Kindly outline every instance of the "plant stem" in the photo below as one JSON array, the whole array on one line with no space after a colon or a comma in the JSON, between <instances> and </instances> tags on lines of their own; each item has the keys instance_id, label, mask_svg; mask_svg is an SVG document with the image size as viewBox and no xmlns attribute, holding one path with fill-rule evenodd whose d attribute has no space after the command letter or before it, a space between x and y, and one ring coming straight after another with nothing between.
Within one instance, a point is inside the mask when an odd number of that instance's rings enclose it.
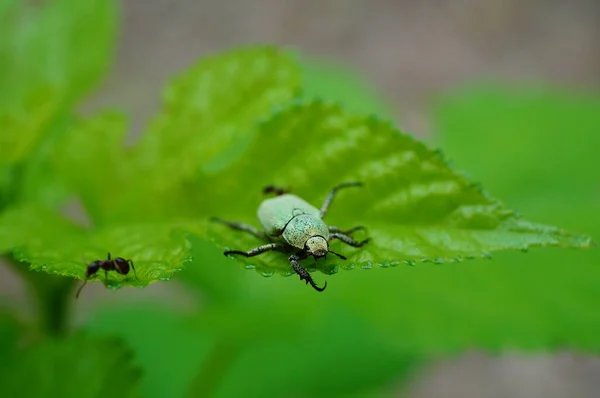
<instances>
[{"instance_id":1,"label":"plant stem","mask_svg":"<svg viewBox=\"0 0 600 398\"><path fill-rule=\"evenodd\" d=\"M5 256L4 259L27 283L30 291L37 301L38 317L41 329L45 334L55 336L63 335L67 332L68 320L68 306L75 280L67 277L51 275L43 272L38 272L29 270L27 264L19 262L11 256Z\"/></svg>"},{"instance_id":2,"label":"plant stem","mask_svg":"<svg viewBox=\"0 0 600 398\"><path fill-rule=\"evenodd\" d=\"M211 349L208 356L203 363L200 372L196 375L192 381L187 395L189 398L204 397L208 398L214 395L222 380L233 361L237 358L239 350L235 343L223 340L217 340Z\"/></svg>"}]
</instances>

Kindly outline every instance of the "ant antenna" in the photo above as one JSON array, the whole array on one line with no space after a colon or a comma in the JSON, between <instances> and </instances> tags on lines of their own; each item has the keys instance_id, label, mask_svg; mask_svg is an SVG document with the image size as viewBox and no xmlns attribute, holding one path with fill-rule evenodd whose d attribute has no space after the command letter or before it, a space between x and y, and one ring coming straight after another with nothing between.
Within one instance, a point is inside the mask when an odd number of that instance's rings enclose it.
<instances>
[{"instance_id":1,"label":"ant antenna","mask_svg":"<svg viewBox=\"0 0 600 398\"><path fill-rule=\"evenodd\" d=\"M86 284L88 280L89 279L85 279L84 283L81 285L76 294L76 299L78 298L83 288Z\"/></svg>"},{"instance_id":2,"label":"ant antenna","mask_svg":"<svg viewBox=\"0 0 600 398\"><path fill-rule=\"evenodd\" d=\"M340 259L344 260L348 259L346 257L338 253L334 252L330 250L329 249L329 253L331 253L339 257Z\"/></svg>"},{"instance_id":3,"label":"ant antenna","mask_svg":"<svg viewBox=\"0 0 600 398\"><path fill-rule=\"evenodd\" d=\"M86 285L88 279L87 276L82 285L81 285L76 294L76 299L78 298L84 286ZM84 264L85 264L85 259L82 255L81 259Z\"/></svg>"}]
</instances>

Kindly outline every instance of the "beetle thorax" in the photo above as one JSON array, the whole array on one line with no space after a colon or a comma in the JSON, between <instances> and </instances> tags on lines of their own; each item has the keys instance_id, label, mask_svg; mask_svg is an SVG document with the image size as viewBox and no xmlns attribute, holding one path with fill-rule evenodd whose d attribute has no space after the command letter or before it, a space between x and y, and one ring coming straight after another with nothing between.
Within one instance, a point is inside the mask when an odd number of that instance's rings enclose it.
<instances>
[{"instance_id":1,"label":"beetle thorax","mask_svg":"<svg viewBox=\"0 0 600 398\"><path fill-rule=\"evenodd\" d=\"M326 245L329 236L329 232L325 223L319 218L306 214L295 216L288 224L287 224L282 234L283 239L292 246L300 249L304 249L309 239L315 237L320 237L324 240Z\"/></svg>"}]
</instances>

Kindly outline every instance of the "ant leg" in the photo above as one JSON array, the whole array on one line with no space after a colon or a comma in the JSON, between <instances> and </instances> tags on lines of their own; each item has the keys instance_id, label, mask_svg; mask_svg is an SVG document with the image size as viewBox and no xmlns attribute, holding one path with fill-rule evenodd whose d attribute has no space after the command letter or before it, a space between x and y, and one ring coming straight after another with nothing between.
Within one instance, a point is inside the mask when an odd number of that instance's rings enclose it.
<instances>
[{"instance_id":1,"label":"ant leg","mask_svg":"<svg viewBox=\"0 0 600 398\"><path fill-rule=\"evenodd\" d=\"M239 222L235 222L223 220L216 217L211 217L211 221L220 223L224 224L233 229L241 231L246 232L256 237L261 240L269 241L268 237L262 232L250 225Z\"/></svg>"},{"instance_id":2,"label":"ant leg","mask_svg":"<svg viewBox=\"0 0 600 398\"><path fill-rule=\"evenodd\" d=\"M354 240L349 236L346 235L342 233L332 233L329 238L329 242L335 239L338 239L343 242L353 247L360 247L370 241L370 239L368 238L362 241L358 242Z\"/></svg>"},{"instance_id":3,"label":"ant leg","mask_svg":"<svg viewBox=\"0 0 600 398\"><path fill-rule=\"evenodd\" d=\"M361 182L347 182L338 185L334 187L327 197L322 206L320 210L320 215L323 219L334 198L338 190L343 188L352 187L356 187L361 186L364 184Z\"/></svg>"},{"instance_id":4,"label":"ant leg","mask_svg":"<svg viewBox=\"0 0 600 398\"><path fill-rule=\"evenodd\" d=\"M109 251L108 253L108 261L112 260L111 259L111 255Z\"/></svg>"},{"instance_id":5,"label":"ant leg","mask_svg":"<svg viewBox=\"0 0 600 398\"><path fill-rule=\"evenodd\" d=\"M280 196L289 192L283 188L274 186L272 185L267 185L263 190L263 194L268 195L266 194L274 193L276 196Z\"/></svg>"},{"instance_id":6,"label":"ant leg","mask_svg":"<svg viewBox=\"0 0 600 398\"><path fill-rule=\"evenodd\" d=\"M133 261L130 259L126 261L130 264L130 265L134 273L135 278L139 281L139 278L137 276Z\"/></svg>"},{"instance_id":7,"label":"ant leg","mask_svg":"<svg viewBox=\"0 0 600 398\"><path fill-rule=\"evenodd\" d=\"M108 272L109 271L105 270L105 286L108 286L108 277L107 279Z\"/></svg>"},{"instance_id":8,"label":"ant leg","mask_svg":"<svg viewBox=\"0 0 600 398\"><path fill-rule=\"evenodd\" d=\"M314 289L320 292L324 291L327 285L327 281L322 288L318 287L312 278L309 272L300 265L299 260L306 258L306 253L301 252L290 256L288 260L292 266L293 270L300 276L300 280L305 280L306 284L310 284Z\"/></svg>"},{"instance_id":9,"label":"ant leg","mask_svg":"<svg viewBox=\"0 0 600 398\"><path fill-rule=\"evenodd\" d=\"M349 235L354 232L360 230L366 230L365 226L360 225L355 227L354 227L347 230L341 230L340 228L333 226L329 226L329 232L334 233L341 233L345 235Z\"/></svg>"},{"instance_id":10,"label":"ant leg","mask_svg":"<svg viewBox=\"0 0 600 398\"><path fill-rule=\"evenodd\" d=\"M270 244L263 245L250 250L250 251L229 250L224 252L225 256L233 254L240 255L247 257L252 257L263 253L268 251L279 250L285 249L281 243L268 243Z\"/></svg>"}]
</instances>

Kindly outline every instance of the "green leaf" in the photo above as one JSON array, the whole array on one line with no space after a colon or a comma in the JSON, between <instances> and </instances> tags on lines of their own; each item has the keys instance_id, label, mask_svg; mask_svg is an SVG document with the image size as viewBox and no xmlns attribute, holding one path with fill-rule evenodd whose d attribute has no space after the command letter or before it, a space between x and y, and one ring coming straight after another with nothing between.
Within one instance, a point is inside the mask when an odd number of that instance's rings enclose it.
<instances>
[{"instance_id":1,"label":"green leaf","mask_svg":"<svg viewBox=\"0 0 600 398\"><path fill-rule=\"evenodd\" d=\"M54 118L52 123L46 128L44 136L39 139L35 147L29 153L26 160L11 168L15 178L10 187L14 190L11 203L35 203L48 206L55 206L65 203L68 199L70 194L64 182L60 178L52 158L62 151L60 139L65 132L73 125L74 119L73 115L63 114Z\"/></svg>"},{"instance_id":2,"label":"green leaf","mask_svg":"<svg viewBox=\"0 0 600 398\"><path fill-rule=\"evenodd\" d=\"M275 105L292 99L298 90L299 72L290 55L270 47L252 47L219 55L201 62L174 80L167 91L164 109L137 147L133 149L124 148L127 121L120 113L106 112L81 120L52 142L52 155L42 163L54 172L56 183L72 191L81 199L94 227L85 231L61 231L59 240L53 235L58 231L49 229L56 219L49 216L47 225L36 220L36 228L43 232L31 241L33 229L28 227L28 222L4 223L6 235L12 235L16 225L17 232L3 243L5 252L23 244L16 254L17 259L32 262L32 269L81 278L85 270L84 264L106 257L106 253L133 259L140 282L131 277L123 283L145 285L156 280L166 280L186 262L189 243L181 236L171 237L171 231L181 225L182 215L197 215L200 202L195 188L206 171L223 160L222 148L234 141L250 135L256 122L267 115ZM109 272L108 283L112 288L122 286L123 277ZM38 216L34 213L16 215L24 220ZM202 228L202 223L183 219L189 225Z\"/></svg>"},{"instance_id":3,"label":"green leaf","mask_svg":"<svg viewBox=\"0 0 600 398\"><path fill-rule=\"evenodd\" d=\"M43 208L28 206L23 206L1 213L0 218L0 250L5 252L12 251L16 260L28 262L31 269L81 279L85 278L86 265L93 261L106 259L109 251L113 258L120 257L133 260L136 273L131 272L125 276L112 272L107 273L107 285L111 288L119 288L125 285L144 286L157 281L169 280L175 272L179 272L189 260L190 245L182 231L177 229L177 225L166 223L145 223L113 225L87 230L69 222L53 211ZM100 281L106 281L101 270L95 277Z\"/></svg>"},{"instance_id":4,"label":"green leaf","mask_svg":"<svg viewBox=\"0 0 600 398\"><path fill-rule=\"evenodd\" d=\"M163 108L133 148L124 148L124 140L127 129L126 118L115 112L106 112L81 121L62 141L54 161L60 171L61 178L81 197L91 217L99 224L145 220L163 220L198 214L198 208L205 194L202 184L204 175L224 166L247 144L257 122L269 115L273 108L294 98L299 89L300 73L292 58L286 53L275 48L261 46L244 48L219 54L202 60L171 80L165 91Z\"/></svg>"},{"instance_id":5,"label":"green leaf","mask_svg":"<svg viewBox=\"0 0 600 398\"><path fill-rule=\"evenodd\" d=\"M173 231L172 226L168 224L133 224L119 226L115 225L105 228L101 228L83 236L62 236L54 242L44 242L39 245L29 245L23 249L15 251L15 258L30 263L31 270L42 270L49 273L84 279L86 266L89 262L107 259L107 252L111 254L112 258L119 257L132 260L135 267L135 274L132 269L126 277L115 272L110 272L105 276L101 270L95 277L99 281L106 282L107 287L114 289L127 285L142 287L157 281L168 281L174 273L181 271L189 259L189 244L182 232Z\"/></svg>"},{"instance_id":6,"label":"green leaf","mask_svg":"<svg viewBox=\"0 0 600 398\"><path fill-rule=\"evenodd\" d=\"M354 249L337 242L332 244L332 248L348 257L347 262L334 258L318 262L315 267L325 273L336 273L339 266L346 268L399 265L403 263L459 261L464 258L489 257L491 252L526 249L539 246L589 247L589 237L574 235L560 229L526 221L484 192L481 187L451 169L438 151L434 151L377 118L351 115L335 105L319 102L309 102L286 108L261 125L243 158L209 182L213 200L202 207L220 212L212 215L258 225L255 219L256 209L262 199L261 188L270 184L293 188L293 192L319 207L332 187L344 181L363 181L365 188L349 188L340 192L326 218L327 223L346 229L357 225L365 225L372 240L364 248ZM207 236L225 248L246 250L261 244L256 238L233 231L220 224L212 224ZM248 267L255 267L261 272L269 276L276 270L290 275L291 269L284 255L272 252L251 258L235 257Z\"/></svg>"},{"instance_id":7,"label":"green leaf","mask_svg":"<svg viewBox=\"0 0 600 398\"><path fill-rule=\"evenodd\" d=\"M0 8L0 19L2 30L0 37L0 85L2 89L0 96L0 124L2 128L0 139L0 162L11 164L18 162L28 155L56 116L69 108L95 85L99 77L103 75L111 59L115 32L115 2L105 0L94 0L83 2L75 0L53 0L33 7L26 2L5 1Z\"/></svg>"},{"instance_id":8,"label":"green leaf","mask_svg":"<svg viewBox=\"0 0 600 398\"><path fill-rule=\"evenodd\" d=\"M140 371L133 363L130 351L121 344L114 341L103 339L91 339L80 335L64 340L48 340L27 349L19 354L10 368L0 376L0 395L4 397L68 397L72 396L85 397L137 397L137 386L140 376Z\"/></svg>"},{"instance_id":9,"label":"green leaf","mask_svg":"<svg viewBox=\"0 0 600 398\"><path fill-rule=\"evenodd\" d=\"M82 229L52 210L40 206L29 204L21 204L23 205L13 206L0 213L0 254L6 253L12 250L29 245L37 246L45 243L50 245L55 241L62 236L76 236L82 233Z\"/></svg>"},{"instance_id":10,"label":"green leaf","mask_svg":"<svg viewBox=\"0 0 600 398\"><path fill-rule=\"evenodd\" d=\"M51 168L55 170L56 178L78 196L95 225L102 225L108 221L123 222L121 215L129 208L134 212L145 200L145 193L140 191L135 185L140 176L136 175L131 156L131 150L124 147L128 125L125 115L114 111L106 111L90 117L80 119L57 141L51 160ZM116 214L115 209L122 209L123 213Z\"/></svg>"},{"instance_id":11,"label":"green leaf","mask_svg":"<svg viewBox=\"0 0 600 398\"><path fill-rule=\"evenodd\" d=\"M105 220L150 218L157 219L197 214L199 203L204 195L203 176L224 167L241 152L251 137L255 124L269 115L273 108L293 99L299 90L300 72L289 54L272 47L249 47L217 55L200 61L188 70L173 79L166 89L163 108L135 148L121 157L118 163L120 173L130 167L134 176L128 180L116 178L117 183L128 182L129 186L120 191L118 205L112 190L104 190L96 185L96 192L85 199L92 209L98 209L102 203L102 214L93 214L96 218ZM87 144L74 146L80 149L87 148L91 158L103 159L109 147L94 148L93 139L89 139ZM105 171L108 180L115 175L109 171ZM81 160L75 164L81 164L88 160ZM74 168L71 173L79 173Z\"/></svg>"},{"instance_id":12,"label":"green leaf","mask_svg":"<svg viewBox=\"0 0 600 398\"><path fill-rule=\"evenodd\" d=\"M138 147L138 154L155 167L155 162L159 161L161 175L183 178L193 177L204 168L216 167L221 153L247 134L259 118L263 118L272 108L292 99L298 90L299 72L291 57L274 47L248 47L203 59L194 66L172 80L165 91L163 109L142 139Z\"/></svg>"}]
</instances>

